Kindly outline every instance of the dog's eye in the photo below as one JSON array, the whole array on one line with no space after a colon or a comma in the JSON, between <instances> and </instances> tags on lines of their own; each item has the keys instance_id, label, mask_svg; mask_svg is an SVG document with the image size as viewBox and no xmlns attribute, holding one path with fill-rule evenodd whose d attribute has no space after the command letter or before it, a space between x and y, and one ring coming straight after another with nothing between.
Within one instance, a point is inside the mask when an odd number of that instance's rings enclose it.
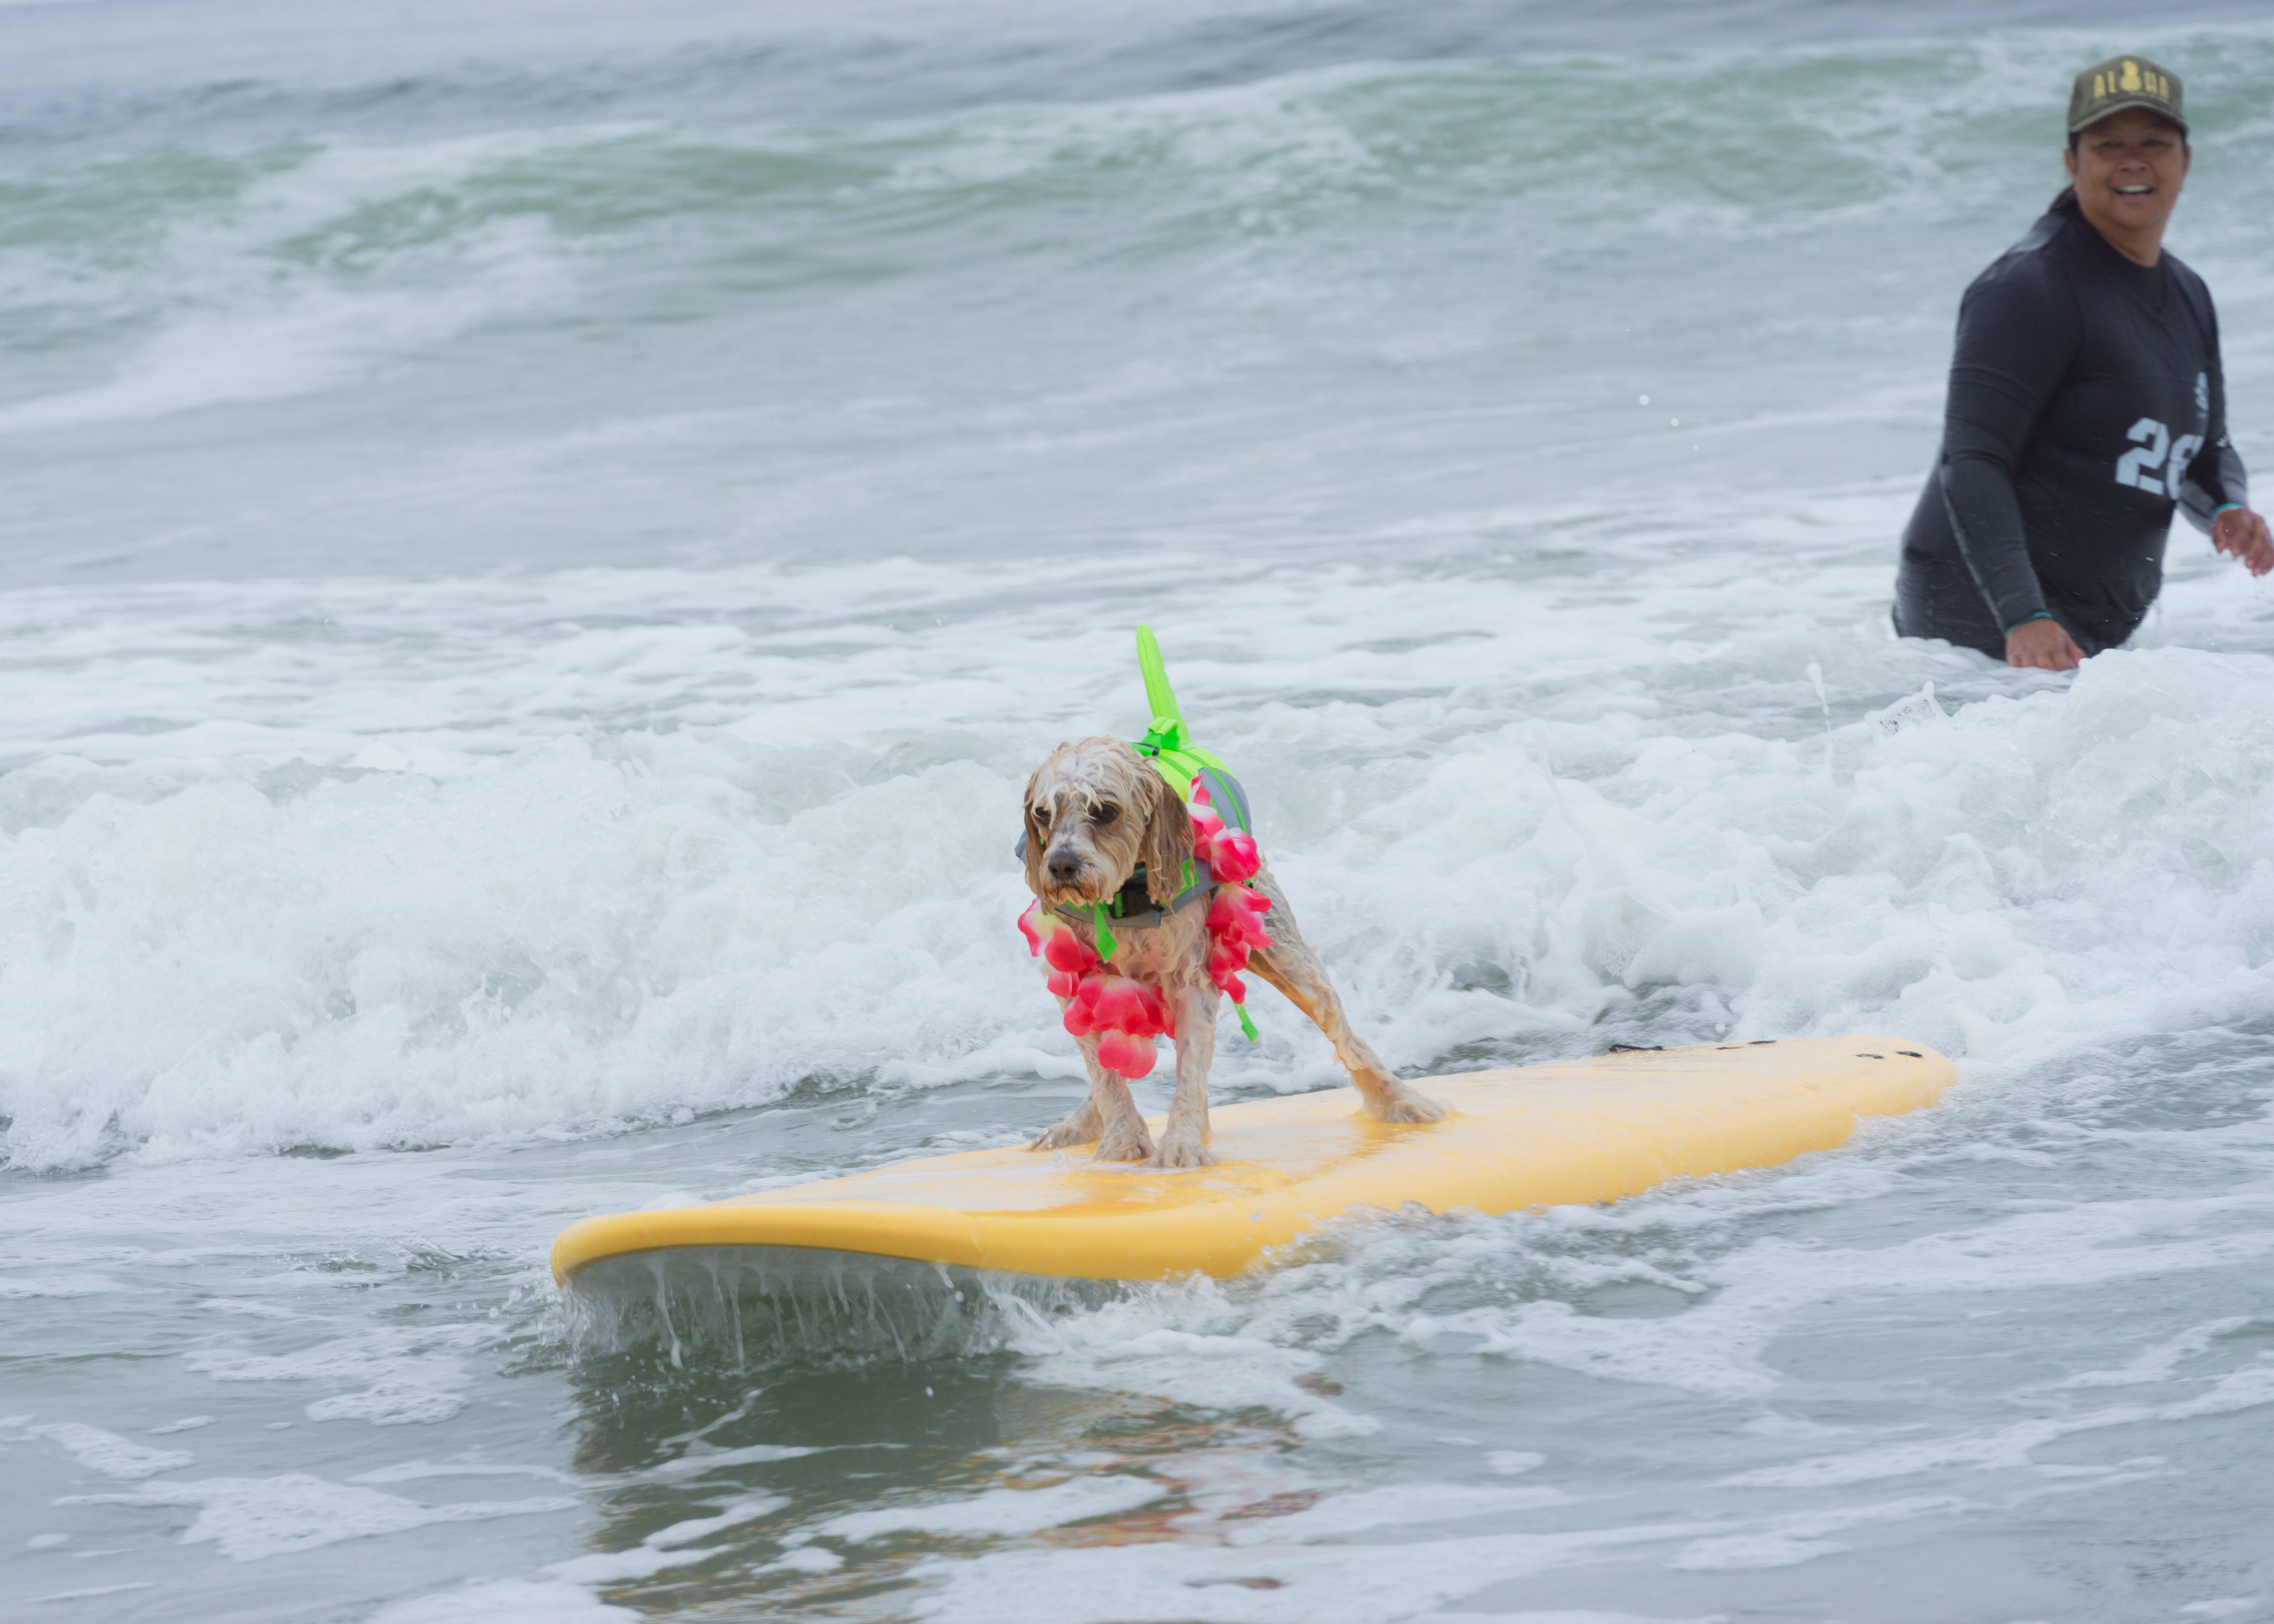
<instances>
[{"instance_id":1,"label":"dog's eye","mask_svg":"<svg viewBox=\"0 0 2274 1624\"><path fill-rule=\"evenodd\" d=\"M1029 808L1029 815L1037 827L1043 829L1048 828L1050 821L1049 808L1038 805Z\"/></svg>"},{"instance_id":2,"label":"dog's eye","mask_svg":"<svg viewBox=\"0 0 2274 1624\"><path fill-rule=\"evenodd\" d=\"M1099 805L1093 815L1092 822L1099 827L1112 824L1120 816L1120 807L1112 803L1103 803Z\"/></svg>"}]
</instances>

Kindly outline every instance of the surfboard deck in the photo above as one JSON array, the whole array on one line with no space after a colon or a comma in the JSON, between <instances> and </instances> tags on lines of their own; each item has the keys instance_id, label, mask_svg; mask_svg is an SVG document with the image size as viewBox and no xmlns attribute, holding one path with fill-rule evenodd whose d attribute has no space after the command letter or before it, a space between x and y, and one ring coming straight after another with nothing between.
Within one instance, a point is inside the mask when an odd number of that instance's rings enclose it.
<instances>
[{"instance_id":1,"label":"surfboard deck","mask_svg":"<svg viewBox=\"0 0 2274 1624\"><path fill-rule=\"evenodd\" d=\"M779 1248L831 1251L1065 1279L1153 1281L1191 1273L1229 1278L1323 1222L1359 1208L1475 1209L1490 1215L1533 1207L1616 1200L1673 1179L1768 1167L1845 1143L1862 1117L1904 1113L1932 1103L1954 1079L1948 1059L1907 1039L1847 1037L1683 1047L1412 1079L1449 1110L1439 1124L1389 1125L1365 1117L1350 1087L1212 1109L1214 1166L1170 1173L1090 1162L1088 1147L1050 1152L996 1148L900 1162L857 1174L695 1206L588 1218L563 1232L551 1254L553 1276L563 1284L602 1260L689 1248Z\"/></svg>"}]
</instances>

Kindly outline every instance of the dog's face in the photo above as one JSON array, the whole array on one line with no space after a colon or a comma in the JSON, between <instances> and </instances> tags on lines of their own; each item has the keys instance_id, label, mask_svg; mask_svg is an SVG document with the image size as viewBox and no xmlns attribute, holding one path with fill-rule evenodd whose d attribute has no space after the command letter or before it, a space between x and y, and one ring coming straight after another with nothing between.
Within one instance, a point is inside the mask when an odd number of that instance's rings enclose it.
<instances>
[{"instance_id":1,"label":"dog's face","mask_svg":"<svg viewBox=\"0 0 2274 1624\"><path fill-rule=\"evenodd\" d=\"M1147 761L1120 740L1096 737L1058 747L1035 772L1025 789L1026 876L1030 888L1047 903L1086 905L1107 900L1129 881L1141 861L1146 866L1148 894L1157 906L1172 899L1182 886L1182 869L1192 851L1192 825L1183 803Z\"/></svg>"}]
</instances>

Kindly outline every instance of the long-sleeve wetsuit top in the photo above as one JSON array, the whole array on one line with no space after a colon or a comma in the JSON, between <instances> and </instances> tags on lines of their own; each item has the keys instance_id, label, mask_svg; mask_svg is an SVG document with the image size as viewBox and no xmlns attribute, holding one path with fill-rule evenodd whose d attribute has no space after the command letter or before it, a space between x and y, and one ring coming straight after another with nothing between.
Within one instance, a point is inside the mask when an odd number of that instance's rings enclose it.
<instances>
[{"instance_id":1,"label":"long-sleeve wetsuit top","mask_svg":"<svg viewBox=\"0 0 2274 1624\"><path fill-rule=\"evenodd\" d=\"M1903 635L1942 638L2002 658L2008 629L2048 612L2089 654L2124 643L2160 590L2164 549L2175 505L2206 531L2218 507L2248 501L2244 466L2229 441L2215 311L2202 278L2167 252L2150 268L2128 260L2104 240L2066 192L2025 237L1976 279L1962 301L1940 456L1904 533L1896 587L1895 625Z\"/></svg>"}]
</instances>

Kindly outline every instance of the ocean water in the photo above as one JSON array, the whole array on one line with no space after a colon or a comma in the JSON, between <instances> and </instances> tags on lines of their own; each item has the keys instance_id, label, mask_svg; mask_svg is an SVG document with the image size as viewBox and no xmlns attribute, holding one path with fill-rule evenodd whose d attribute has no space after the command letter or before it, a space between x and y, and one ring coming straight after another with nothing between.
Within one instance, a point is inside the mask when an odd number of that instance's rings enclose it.
<instances>
[{"instance_id":1,"label":"ocean water","mask_svg":"<svg viewBox=\"0 0 2274 1624\"><path fill-rule=\"evenodd\" d=\"M2274 594L2177 530L2164 603L2133 645L2062 679L1890 635L1894 541L1931 455L1957 295L2053 193L2067 73L2119 48L2149 50L2186 78L2198 161L2172 241L2218 297L2240 446L2274 464L2274 30L2255 7L1978 6L1317 4L373 5L89 0L0 7L0 1617L416 1624L787 1618L1013 1624L2274 1620ZM1365 1032L1410 1076L1688 1040L1876 1031L1937 1045L1961 1063L1947 1101L1784 1169L1502 1220L1382 1214L1253 1279L1038 1301L983 1282L914 1335L856 1290L816 1318L674 1326L560 1298L544 1259L567 1222L1027 1136L1078 1095L1078 1065L1014 929L1017 788L1058 740L1142 726L1130 628L1156 627L1188 713L1255 793L1263 842ZM1219 1100L1337 1086L1325 1043L1267 990L1259 1043L1220 1056Z\"/></svg>"}]
</instances>

